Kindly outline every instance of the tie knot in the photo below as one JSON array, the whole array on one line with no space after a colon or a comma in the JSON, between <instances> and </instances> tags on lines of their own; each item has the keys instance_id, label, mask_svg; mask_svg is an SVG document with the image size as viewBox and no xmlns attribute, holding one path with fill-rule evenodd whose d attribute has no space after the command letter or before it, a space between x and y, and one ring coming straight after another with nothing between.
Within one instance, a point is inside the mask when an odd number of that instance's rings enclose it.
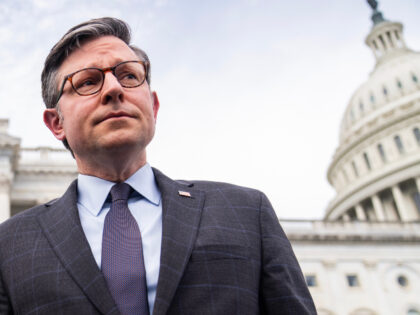
<instances>
[{"instance_id":1,"label":"tie knot","mask_svg":"<svg viewBox=\"0 0 420 315\"><path fill-rule=\"evenodd\" d=\"M128 200L128 198L131 192L131 188L132 189L130 185L126 183L117 183L112 187L110 192L112 200L112 202L115 202L117 200Z\"/></svg>"}]
</instances>

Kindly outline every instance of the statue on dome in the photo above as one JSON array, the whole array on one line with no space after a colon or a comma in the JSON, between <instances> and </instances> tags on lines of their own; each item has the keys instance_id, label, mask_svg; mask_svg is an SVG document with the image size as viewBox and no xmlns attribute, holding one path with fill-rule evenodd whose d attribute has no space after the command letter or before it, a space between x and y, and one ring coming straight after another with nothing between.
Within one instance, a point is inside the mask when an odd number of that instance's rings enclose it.
<instances>
[{"instance_id":1,"label":"statue on dome","mask_svg":"<svg viewBox=\"0 0 420 315\"><path fill-rule=\"evenodd\" d=\"M379 3L375 0L367 0L368 4L370 5L373 10L377 10L378 4Z\"/></svg>"}]
</instances>

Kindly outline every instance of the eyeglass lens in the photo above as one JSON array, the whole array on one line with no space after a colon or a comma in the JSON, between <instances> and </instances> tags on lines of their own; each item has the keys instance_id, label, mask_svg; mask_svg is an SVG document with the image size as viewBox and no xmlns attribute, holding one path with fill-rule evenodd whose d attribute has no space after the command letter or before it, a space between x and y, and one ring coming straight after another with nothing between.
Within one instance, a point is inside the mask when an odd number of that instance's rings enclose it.
<instances>
[{"instance_id":1,"label":"eyeglass lens","mask_svg":"<svg viewBox=\"0 0 420 315\"><path fill-rule=\"evenodd\" d=\"M71 80L73 87L76 91L78 93L82 95L89 95L98 92L102 87L105 74L101 69L89 68L88 69L84 69L74 74ZM125 62L116 66L113 72L120 84L124 87L130 88L139 86L145 81L145 68L141 63L135 62Z\"/></svg>"}]
</instances>

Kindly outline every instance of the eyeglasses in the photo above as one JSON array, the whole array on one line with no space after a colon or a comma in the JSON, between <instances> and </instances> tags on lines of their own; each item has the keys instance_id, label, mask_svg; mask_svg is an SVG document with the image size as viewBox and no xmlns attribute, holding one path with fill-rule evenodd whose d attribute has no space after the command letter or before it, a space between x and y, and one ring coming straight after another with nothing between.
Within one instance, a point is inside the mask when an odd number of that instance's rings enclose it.
<instances>
[{"instance_id":1,"label":"eyeglasses","mask_svg":"<svg viewBox=\"0 0 420 315\"><path fill-rule=\"evenodd\" d=\"M101 69L95 67L85 68L72 73L66 76L63 81L56 103L57 104L63 93L65 82L70 81L73 90L78 94L82 96L88 96L99 92L103 86L106 72L111 72L122 86L126 88L134 88L143 84L146 79L148 71L149 62L137 61L124 61L114 66Z\"/></svg>"}]
</instances>

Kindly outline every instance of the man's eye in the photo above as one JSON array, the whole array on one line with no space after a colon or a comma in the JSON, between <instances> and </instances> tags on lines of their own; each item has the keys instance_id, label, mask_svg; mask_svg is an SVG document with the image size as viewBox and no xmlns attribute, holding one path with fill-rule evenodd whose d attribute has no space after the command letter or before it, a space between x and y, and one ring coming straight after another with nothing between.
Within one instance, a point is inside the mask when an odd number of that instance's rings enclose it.
<instances>
[{"instance_id":1,"label":"man's eye","mask_svg":"<svg viewBox=\"0 0 420 315\"><path fill-rule=\"evenodd\" d=\"M87 86L96 84L92 81L94 80L85 80L83 83L82 81L80 85L81 87L83 86Z\"/></svg>"},{"instance_id":2,"label":"man's eye","mask_svg":"<svg viewBox=\"0 0 420 315\"><path fill-rule=\"evenodd\" d=\"M95 77L87 77L80 80L73 82L75 89L80 92L88 92L91 90L90 89L94 88L100 84L100 79Z\"/></svg>"},{"instance_id":3,"label":"man's eye","mask_svg":"<svg viewBox=\"0 0 420 315\"><path fill-rule=\"evenodd\" d=\"M128 72L123 74L119 77L123 80L136 80L137 78L137 76L133 73L128 73Z\"/></svg>"}]
</instances>

